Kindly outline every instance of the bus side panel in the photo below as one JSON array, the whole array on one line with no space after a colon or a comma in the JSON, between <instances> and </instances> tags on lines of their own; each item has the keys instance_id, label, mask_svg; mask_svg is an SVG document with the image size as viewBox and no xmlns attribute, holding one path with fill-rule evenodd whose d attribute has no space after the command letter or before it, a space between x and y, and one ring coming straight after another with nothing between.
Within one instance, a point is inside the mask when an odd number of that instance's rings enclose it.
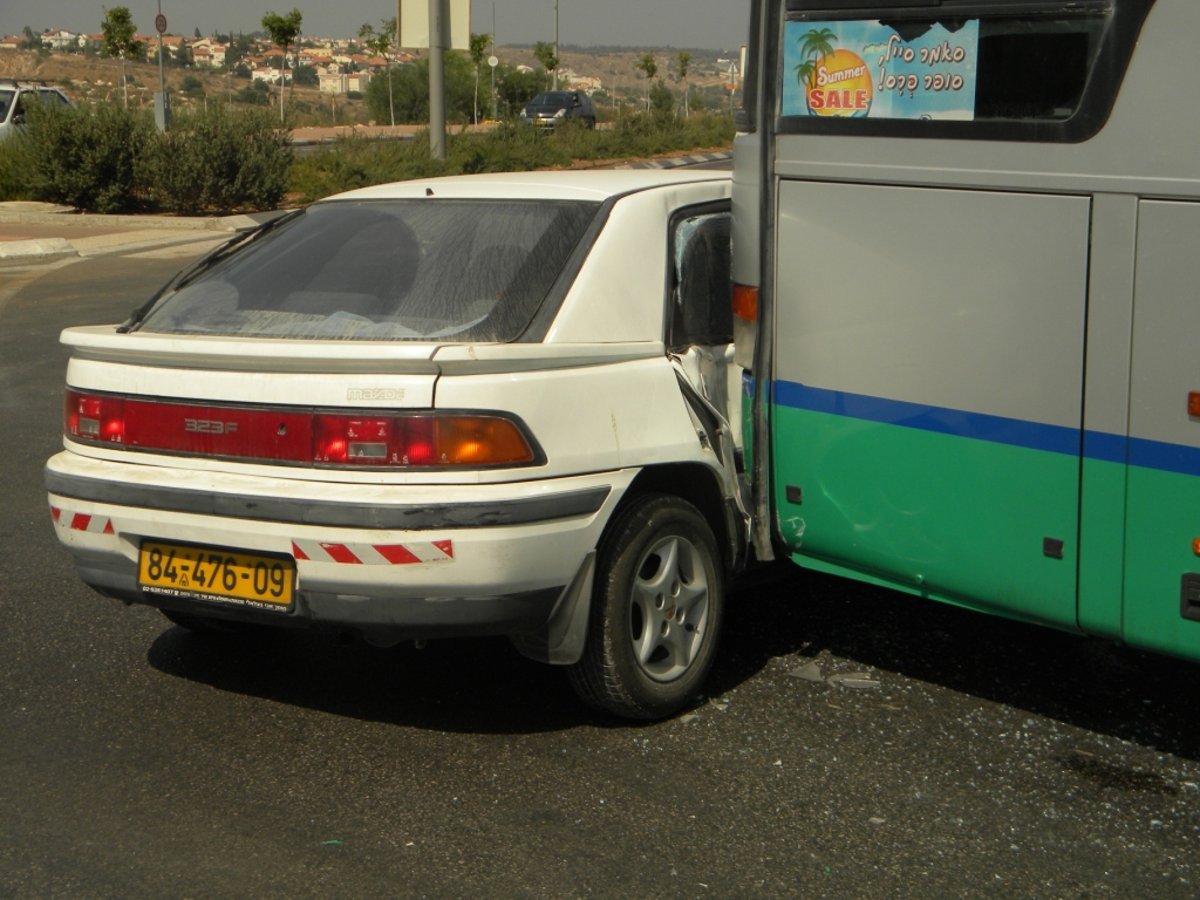
<instances>
[{"instance_id":1,"label":"bus side panel","mask_svg":"<svg viewBox=\"0 0 1200 900\"><path fill-rule=\"evenodd\" d=\"M852 573L960 604L1072 628L1078 623L1076 598L1083 361L1090 202L1082 197L786 181L779 185L778 265L772 447L777 527L799 562Z\"/></svg>"},{"instance_id":2,"label":"bus side panel","mask_svg":"<svg viewBox=\"0 0 1200 900\"><path fill-rule=\"evenodd\" d=\"M1128 453L1129 464L1125 570L1124 637L1132 645L1192 658L1200 656L1200 572L1200 560L1193 542L1200 537L1200 417L1188 416L1188 391L1200 390L1200 353L1196 352L1200 326L1200 203L1143 201L1139 205ZM1196 600L1185 605L1196 619L1184 618L1185 590Z\"/></svg>"}]
</instances>

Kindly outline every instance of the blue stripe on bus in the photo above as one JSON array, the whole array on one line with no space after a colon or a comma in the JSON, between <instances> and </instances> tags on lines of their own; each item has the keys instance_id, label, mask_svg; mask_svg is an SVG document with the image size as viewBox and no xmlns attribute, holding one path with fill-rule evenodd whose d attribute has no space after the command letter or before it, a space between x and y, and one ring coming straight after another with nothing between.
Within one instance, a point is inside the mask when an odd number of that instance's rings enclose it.
<instances>
[{"instance_id":1,"label":"blue stripe on bus","mask_svg":"<svg viewBox=\"0 0 1200 900\"><path fill-rule=\"evenodd\" d=\"M968 438L1072 456L1081 455L1079 429L908 402L810 387L793 382L779 381L774 384L775 403L786 407L917 429L951 436ZM1200 477L1200 448L1088 430L1083 436L1083 455L1091 459Z\"/></svg>"}]
</instances>

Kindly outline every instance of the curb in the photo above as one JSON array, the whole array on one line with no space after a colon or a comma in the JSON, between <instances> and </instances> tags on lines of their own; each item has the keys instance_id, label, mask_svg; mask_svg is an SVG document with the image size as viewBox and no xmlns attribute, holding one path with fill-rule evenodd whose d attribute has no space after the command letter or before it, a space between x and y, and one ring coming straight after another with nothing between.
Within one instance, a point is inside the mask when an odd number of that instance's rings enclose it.
<instances>
[{"instance_id":1,"label":"curb","mask_svg":"<svg viewBox=\"0 0 1200 900\"><path fill-rule=\"evenodd\" d=\"M76 213L73 208L49 203L16 202L0 202L0 224L22 224L87 226L113 228L120 227L144 229L233 231L258 224L255 216L237 215L222 217L181 217L88 213Z\"/></svg>"},{"instance_id":2,"label":"curb","mask_svg":"<svg viewBox=\"0 0 1200 900\"><path fill-rule=\"evenodd\" d=\"M134 230L128 232L70 239L58 237L16 241L0 241L0 265L28 260L70 257L89 258L151 250L191 244L219 242L234 230L195 229L164 234L160 231Z\"/></svg>"},{"instance_id":3,"label":"curb","mask_svg":"<svg viewBox=\"0 0 1200 900\"><path fill-rule=\"evenodd\" d=\"M48 203L8 202L0 204L0 224L62 225L103 228L116 231L100 235L69 238L57 237L7 241L0 240L0 263L30 259L69 256L90 257L162 248L195 242L216 240L239 231L254 227L279 214L275 212L217 217L170 217L160 216L76 213L72 208Z\"/></svg>"},{"instance_id":4,"label":"curb","mask_svg":"<svg viewBox=\"0 0 1200 900\"><path fill-rule=\"evenodd\" d=\"M732 160L732 153L728 151L718 152L671 158L649 162L634 163L620 168L631 169L669 169L704 163Z\"/></svg>"}]
</instances>

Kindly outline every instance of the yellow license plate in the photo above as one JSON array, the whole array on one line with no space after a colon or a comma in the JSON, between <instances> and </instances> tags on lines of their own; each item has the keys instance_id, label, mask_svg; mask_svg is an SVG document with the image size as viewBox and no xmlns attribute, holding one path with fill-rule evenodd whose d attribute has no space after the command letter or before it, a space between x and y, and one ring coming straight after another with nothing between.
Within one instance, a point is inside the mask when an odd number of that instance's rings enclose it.
<instances>
[{"instance_id":1,"label":"yellow license plate","mask_svg":"<svg viewBox=\"0 0 1200 900\"><path fill-rule=\"evenodd\" d=\"M143 591L165 596L216 601L255 608L286 612L290 608L294 598L295 564L291 557L254 554L214 547L206 547L146 541L141 544L139 552L138 583Z\"/></svg>"}]
</instances>

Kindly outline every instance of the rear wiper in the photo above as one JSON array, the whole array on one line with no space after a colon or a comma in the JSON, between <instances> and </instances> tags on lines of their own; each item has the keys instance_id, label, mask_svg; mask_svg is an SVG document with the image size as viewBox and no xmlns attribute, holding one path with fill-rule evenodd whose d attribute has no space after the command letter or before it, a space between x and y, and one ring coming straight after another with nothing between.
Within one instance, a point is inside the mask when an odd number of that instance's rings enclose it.
<instances>
[{"instance_id":1,"label":"rear wiper","mask_svg":"<svg viewBox=\"0 0 1200 900\"><path fill-rule=\"evenodd\" d=\"M291 221L303 213L303 208L290 211L259 226L239 232L188 267L182 270L165 284L147 301L133 310L129 318L116 329L118 333L127 333L135 329L140 324L159 301L168 293L183 287L227 257L238 247L250 243L275 229L286 222Z\"/></svg>"}]
</instances>

